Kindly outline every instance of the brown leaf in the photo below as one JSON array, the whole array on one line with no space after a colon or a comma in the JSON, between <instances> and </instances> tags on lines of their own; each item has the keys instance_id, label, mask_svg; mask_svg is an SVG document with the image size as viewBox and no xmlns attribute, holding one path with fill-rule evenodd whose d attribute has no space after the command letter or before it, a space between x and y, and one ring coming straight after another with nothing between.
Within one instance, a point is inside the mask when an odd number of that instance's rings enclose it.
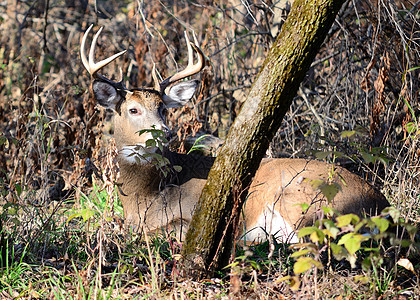
<instances>
[{"instance_id":1,"label":"brown leaf","mask_svg":"<svg viewBox=\"0 0 420 300\"><path fill-rule=\"evenodd\" d=\"M410 260L409 260L405 258L400 258L397 263L397 265L398 265L414 273L414 269L413 265Z\"/></svg>"}]
</instances>

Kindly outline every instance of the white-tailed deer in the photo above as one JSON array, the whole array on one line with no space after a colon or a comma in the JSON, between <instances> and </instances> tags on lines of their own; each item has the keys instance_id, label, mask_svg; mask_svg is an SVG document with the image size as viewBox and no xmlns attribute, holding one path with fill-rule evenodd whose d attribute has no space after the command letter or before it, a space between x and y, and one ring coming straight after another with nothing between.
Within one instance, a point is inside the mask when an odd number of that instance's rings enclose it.
<instances>
[{"instance_id":1,"label":"white-tailed deer","mask_svg":"<svg viewBox=\"0 0 420 300\"><path fill-rule=\"evenodd\" d=\"M213 162L213 158L175 153L165 150L161 153L157 147L146 147L146 141L151 138L151 132L143 130L152 128L169 134L169 130L165 124L165 112L167 108L183 106L192 98L198 85L197 81L180 81L201 71L204 65L204 57L195 38L195 43L190 43L186 35L189 59L187 68L159 83L154 74L155 85L154 89L141 89L127 90L121 82L113 82L97 72L124 53L124 51L97 63L94 61L96 43L101 30L94 36L88 60L85 53L85 43L92 26L84 34L81 46L81 58L92 79L91 90L98 104L114 110L114 137L119 153L118 160L120 168L119 193L124 210L126 224L152 232L163 228L175 230L179 234L185 233ZM321 179L327 182L337 182L341 188L330 204L341 214L349 213L373 215L388 206L387 200L360 177L340 167L336 167L323 162L303 159L264 159L254 177L244 209L244 230L246 240L265 240L268 234L274 235L279 241L296 240L294 233L296 229L311 224L317 217L321 205L328 205L324 195L310 184L314 181ZM151 154L159 153L171 163L182 167L181 172L174 172L175 176L165 177L150 161ZM302 202L309 204L310 208L303 214L301 206ZM194 64L194 51L199 61Z\"/></svg>"}]
</instances>

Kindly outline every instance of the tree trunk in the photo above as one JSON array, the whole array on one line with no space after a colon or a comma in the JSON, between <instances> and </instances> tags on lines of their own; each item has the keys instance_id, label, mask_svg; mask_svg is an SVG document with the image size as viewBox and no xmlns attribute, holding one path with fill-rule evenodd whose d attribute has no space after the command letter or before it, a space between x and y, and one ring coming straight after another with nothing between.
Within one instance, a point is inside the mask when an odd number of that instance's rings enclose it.
<instances>
[{"instance_id":1,"label":"tree trunk","mask_svg":"<svg viewBox=\"0 0 420 300\"><path fill-rule=\"evenodd\" d=\"M183 248L183 260L185 269L188 274L197 278L206 275L211 275L214 270L224 267L229 261L234 240L234 236L242 206L246 197L246 191L272 139L279 128L282 120L298 90L299 86L326 36L344 0L297 0L293 3L291 11L267 57L240 112L229 131L227 138L211 170L192 219Z\"/></svg>"}]
</instances>

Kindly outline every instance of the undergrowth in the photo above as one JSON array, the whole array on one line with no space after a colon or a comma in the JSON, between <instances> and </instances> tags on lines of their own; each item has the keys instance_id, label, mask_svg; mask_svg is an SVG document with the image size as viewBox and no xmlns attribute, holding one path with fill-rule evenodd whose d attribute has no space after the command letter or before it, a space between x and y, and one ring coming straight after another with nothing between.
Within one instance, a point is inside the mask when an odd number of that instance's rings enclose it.
<instances>
[{"instance_id":1,"label":"undergrowth","mask_svg":"<svg viewBox=\"0 0 420 300\"><path fill-rule=\"evenodd\" d=\"M282 25L290 7L281 1L187 2L97 1L93 3L75 1L7 1L0 4L0 297L6 299L140 299L265 298L392 299L397 296L419 299L419 258L414 250L419 240L413 231L420 221L419 160L419 4L411 1L347 1L313 64L268 152L271 157L309 157L328 160L359 174L380 189L395 209L388 218L359 218L352 215L338 216L327 207L324 215L336 216L321 219L312 227L302 229L299 234L305 240L293 246L273 241L255 245L237 243L235 256L230 266L204 281L195 282L183 276L180 261L182 243L168 232L147 236L123 227L123 210L116 194L118 171L115 167L108 112L97 108L88 93L89 78L80 62L79 51L81 34L91 23L106 27L97 55L107 56L125 49L129 50L118 65L107 66L108 78L117 78L121 67L129 88L151 86L154 62L163 78L185 65L182 41L183 31L193 29L211 63L202 73L200 93L190 106L169 112L169 126L176 134L171 143L176 150L184 151L186 139L211 133L223 138L238 112L269 49ZM158 162L165 172L165 162Z\"/></svg>"}]
</instances>

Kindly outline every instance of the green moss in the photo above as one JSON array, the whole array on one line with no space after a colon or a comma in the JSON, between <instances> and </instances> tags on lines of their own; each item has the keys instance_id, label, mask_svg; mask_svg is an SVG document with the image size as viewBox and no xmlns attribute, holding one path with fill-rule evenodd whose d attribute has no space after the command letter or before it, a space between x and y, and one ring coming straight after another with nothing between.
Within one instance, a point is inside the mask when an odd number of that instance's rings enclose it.
<instances>
[{"instance_id":1,"label":"green moss","mask_svg":"<svg viewBox=\"0 0 420 300\"><path fill-rule=\"evenodd\" d=\"M214 268L222 267L229 257L232 246L231 228L226 225L231 216L235 198L238 198L238 187L248 187L268 147L270 141L278 129L285 114L303 79L335 18L338 11L344 1L322 0L299 0L294 2L292 9L277 39L267 57L237 118L231 128L225 143L209 175L208 181L203 191L189 228L183 250L184 260L187 271L192 274L192 269L197 267L194 261L202 263L201 268L211 273ZM241 208L246 195L245 189L240 194L239 208ZM205 271L194 273L199 277L204 275Z\"/></svg>"}]
</instances>

